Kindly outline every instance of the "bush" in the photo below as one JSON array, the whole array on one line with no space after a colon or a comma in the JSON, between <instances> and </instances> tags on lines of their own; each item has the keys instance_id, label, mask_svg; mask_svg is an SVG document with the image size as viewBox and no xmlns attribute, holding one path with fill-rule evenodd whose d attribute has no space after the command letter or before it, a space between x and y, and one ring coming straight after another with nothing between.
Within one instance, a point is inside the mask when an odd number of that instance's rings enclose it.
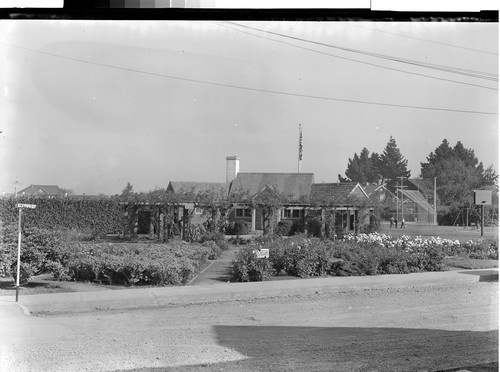
<instances>
[{"instance_id":1,"label":"bush","mask_svg":"<svg viewBox=\"0 0 500 372\"><path fill-rule=\"evenodd\" d=\"M204 262L220 248L212 240L204 245L173 241L168 244L151 244L147 245L133 244L115 244L77 243L68 247L67 258L59 265L52 263L50 267L55 270L54 277L67 278L72 280L90 282L96 281L120 285L175 285L187 283L200 266Z\"/></svg>"},{"instance_id":2,"label":"bush","mask_svg":"<svg viewBox=\"0 0 500 372\"><path fill-rule=\"evenodd\" d=\"M292 231L293 221L291 220L281 220L280 222L279 220L277 227L274 232L276 236L290 236L292 235Z\"/></svg>"},{"instance_id":3,"label":"bush","mask_svg":"<svg viewBox=\"0 0 500 372\"><path fill-rule=\"evenodd\" d=\"M203 246L210 248L211 251L208 257L209 260L215 260L221 255L222 251L222 249L213 241L207 241L203 243Z\"/></svg>"},{"instance_id":4,"label":"bush","mask_svg":"<svg viewBox=\"0 0 500 372\"><path fill-rule=\"evenodd\" d=\"M20 267L20 271L19 284L22 285L26 285L30 281L32 276L36 273L36 267L28 262L21 262ZM11 273L14 283L18 282L17 281L17 258L13 263L11 267Z\"/></svg>"},{"instance_id":5,"label":"bush","mask_svg":"<svg viewBox=\"0 0 500 372\"><path fill-rule=\"evenodd\" d=\"M321 223L319 220L315 219L311 219L307 221L307 227L308 235L312 237L316 237L319 238L322 236L321 229Z\"/></svg>"},{"instance_id":6,"label":"bush","mask_svg":"<svg viewBox=\"0 0 500 372\"><path fill-rule=\"evenodd\" d=\"M270 262L267 258L257 258L253 251L253 248L245 248L238 253L236 259L232 261L231 274L231 281L241 282L262 281L273 274Z\"/></svg>"},{"instance_id":7,"label":"bush","mask_svg":"<svg viewBox=\"0 0 500 372\"><path fill-rule=\"evenodd\" d=\"M22 235L21 256L21 264L24 268L21 272L22 275L27 275L28 279L33 275L39 274L47 270L46 265L48 262L60 260L60 247L65 244L63 236L60 232L37 228L30 228L25 230ZM0 276L4 277L10 274L14 275L12 271L17 269L18 231L17 226L13 225L3 226L0 230L0 256L1 260L0 269Z\"/></svg>"},{"instance_id":8,"label":"bush","mask_svg":"<svg viewBox=\"0 0 500 372\"><path fill-rule=\"evenodd\" d=\"M231 221L228 226L226 230L226 234L229 235L245 235L250 233L251 229L251 225L249 222L242 220L239 220L235 221Z\"/></svg>"},{"instance_id":9,"label":"bush","mask_svg":"<svg viewBox=\"0 0 500 372\"><path fill-rule=\"evenodd\" d=\"M272 267L260 267L265 261L260 262L253 254L251 248L238 255L232 266L232 279L238 281L262 280L261 277L269 274L302 277L308 277L330 275L336 276L361 275L398 274L425 271L435 271L444 270L445 246L456 243L438 239L430 240L412 240L407 237L401 237L393 241L389 237L376 234L365 235L358 236L350 236L345 240L324 240L297 235L288 238L256 239L253 248L258 242L262 248L268 248L270 252L269 262Z\"/></svg>"}]
</instances>

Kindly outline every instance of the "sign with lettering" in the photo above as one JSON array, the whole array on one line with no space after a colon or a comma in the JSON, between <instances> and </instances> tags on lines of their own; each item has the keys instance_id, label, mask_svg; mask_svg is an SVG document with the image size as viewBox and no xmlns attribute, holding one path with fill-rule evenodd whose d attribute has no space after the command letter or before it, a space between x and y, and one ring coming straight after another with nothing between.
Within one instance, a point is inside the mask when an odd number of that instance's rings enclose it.
<instances>
[{"instance_id":1,"label":"sign with lettering","mask_svg":"<svg viewBox=\"0 0 500 372\"><path fill-rule=\"evenodd\" d=\"M35 209L36 207L36 205L34 204L20 204L20 203L15 206L18 208L22 208Z\"/></svg>"},{"instance_id":2,"label":"sign with lettering","mask_svg":"<svg viewBox=\"0 0 500 372\"><path fill-rule=\"evenodd\" d=\"M269 258L269 249L260 249L258 250L253 250L253 252L256 256L256 258Z\"/></svg>"}]
</instances>

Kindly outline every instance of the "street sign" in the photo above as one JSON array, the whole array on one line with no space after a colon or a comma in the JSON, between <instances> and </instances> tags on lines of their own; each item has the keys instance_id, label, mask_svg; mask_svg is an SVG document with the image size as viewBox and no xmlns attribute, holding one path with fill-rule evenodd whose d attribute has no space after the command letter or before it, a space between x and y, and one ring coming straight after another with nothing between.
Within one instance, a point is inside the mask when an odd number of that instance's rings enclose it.
<instances>
[{"instance_id":1,"label":"street sign","mask_svg":"<svg viewBox=\"0 0 500 372\"><path fill-rule=\"evenodd\" d=\"M36 205L34 204L21 204L19 203L15 206L18 208L22 208L35 209L36 207Z\"/></svg>"}]
</instances>

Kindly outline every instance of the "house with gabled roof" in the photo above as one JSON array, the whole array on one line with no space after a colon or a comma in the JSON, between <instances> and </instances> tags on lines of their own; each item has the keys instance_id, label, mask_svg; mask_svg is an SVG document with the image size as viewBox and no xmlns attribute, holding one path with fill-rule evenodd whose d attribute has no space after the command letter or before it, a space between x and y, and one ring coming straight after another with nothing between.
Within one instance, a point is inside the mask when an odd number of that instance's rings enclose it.
<instances>
[{"instance_id":1,"label":"house with gabled roof","mask_svg":"<svg viewBox=\"0 0 500 372\"><path fill-rule=\"evenodd\" d=\"M359 183L353 182L342 182L340 183L319 183L313 184L311 188L310 201L312 207L309 212L310 216L321 214L324 218L325 211L329 211L334 214L335 231L345 233L357 230L356 222L358 219L359 205L367 201L369 197Z\"/></svg>"},{"instance_id":2,"label":"house with gabled roof","mask_svg":"<svg viewBox=\"0 0 500 372\"><path fill-rule=\"evenodd\" d=\"M394 208L395 210L397 201L397 196L388 189L383 185L379 185L370 184L363 186L365 192L371 200L385 207Z\"/></svg>"},{"instance_id":3,"label":"house with gabled roof","mask_svg":"<svg viewBox=\"0 0 500 372\"><path fill-rule=\"evenodd\" d=\"M45 196L49 197L64 196L65 192L55 185L35 185L33 184L23 189L18 191L17 192L17 196Z\"/></svg>"},{"instance_id":4,"label":"house with gabled roof","mask_svg":"<svg viewBox=\"0 0 500 372\"><path fill-rule=\"evenodd\" d=\"M179 226L178 230L184 238L189 226L205 223L210 218L210 213L204 213L204 208L208 210L208 204L203 205L203 198L196 197L206 192L221 195L229 209L225 209L230 221L246 221L251 227L251 231L263 230L277 222L287 220L304 226L313 218L324 222L324 213L330 211L339 216L338 223L342 233L356 230L356 222L361 205L368 200L368 196L359 183L314 183L314 173L293 173L239 172L239 157L229 155L226 159L226 183L169 181L167 192L182 195L178 201L159 200L156 204L134 203L134 210L128 211L129 203L124 203L129 222L124 235L133 234L131 226L137 226L138 216L142 213L149 220L157 219L149 225L158 225L158 236L165 235L165 226L170 225L169 218ZM273 200L275 204L270 208L268 202ZM148 232L142 232L152 234L153 229L151 227ZM191 192L193 200L188 200Z\"/></svg>"}]
</instances>

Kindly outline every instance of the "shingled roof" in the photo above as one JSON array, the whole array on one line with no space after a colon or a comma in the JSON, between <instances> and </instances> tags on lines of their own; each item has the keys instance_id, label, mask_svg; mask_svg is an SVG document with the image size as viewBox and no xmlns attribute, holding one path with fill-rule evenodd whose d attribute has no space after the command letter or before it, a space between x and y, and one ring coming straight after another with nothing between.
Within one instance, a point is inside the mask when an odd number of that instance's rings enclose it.
<instances>
[{"instance_id":1,"label":"shingled roof","mask_svg":"<svg viewBox=\"0 0 500 372\"><path fill-rule=\"evenodd\" d=\"M340 183L320 183L312 184L311 189L310 200L315 201L324 200L325 198L330 199L337 202L343 203L348 201L350 197L355 197L368 198L368 196L359 183L353 182L344 182Z\"/></svg>"},{"instance_id":2,"label":"shingled roof","mask_svg":"<svg viewBox=\"0 0 500 372\"><path fill-rule=\"evenodd\" d=\"M247 193L251 197L256 195L267 187L273 188L280 193L285 195L293 201L298 201L307 198L310 193L313 180L313 173L238 173L236 178L232 182L230 192L233 194L239 192Z\"/></svg>"},{"instance_id":3,"label":"shingled roof","mask_svg":"<svg viewBox=\"0 0 500 372\"><path fill-rule=\"evenodd\" d=\"M28 187L17 192L18 195L24 195L28 196L35 195L55 196L64 195L64 191L59 188L58 186L54 185L33 185L33 184Z\"/></svg>"},{"instance_id":4,"label":"shingled roof","mask_svg":"<svg viewBox=\"0 0 500 372\"><path fill-rule=\"evenodd\" d=\"M192 191L196 193L210 191L218 193L221 192L225 195L227 195L229 191L229 184L225 183L213 182L196 182L174 181L170 181L167 190L171 191L175 193L184 192L188 192Z\"/></svg>"}]
</instances>

